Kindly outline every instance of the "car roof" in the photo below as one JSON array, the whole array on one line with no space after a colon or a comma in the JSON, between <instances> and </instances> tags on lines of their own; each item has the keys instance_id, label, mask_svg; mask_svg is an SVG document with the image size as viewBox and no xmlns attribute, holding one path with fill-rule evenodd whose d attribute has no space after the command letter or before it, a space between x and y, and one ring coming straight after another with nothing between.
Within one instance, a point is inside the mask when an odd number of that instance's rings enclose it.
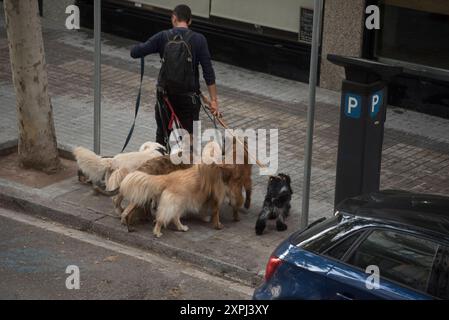
<instances>
[{"instance_id":1,"label":"car roof","mask_svg":"<svg viewBox=\"0 0 449 320\"><path fill-rule=\"evenodd\" d=\"M372 193L348 199L339 204L336 208L339 212L361 217L379 220L386 222L399 224L414 228L423 229L441 234L449 239L449 197L436 195L412 193L404 191L387 190Z\"/></svg>"}]
</instances>

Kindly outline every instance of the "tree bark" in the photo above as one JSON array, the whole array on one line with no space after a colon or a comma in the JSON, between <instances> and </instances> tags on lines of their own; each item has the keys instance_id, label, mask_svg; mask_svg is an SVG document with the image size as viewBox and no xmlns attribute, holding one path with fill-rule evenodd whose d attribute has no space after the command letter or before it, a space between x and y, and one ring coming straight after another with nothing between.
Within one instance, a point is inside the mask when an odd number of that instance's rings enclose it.
<instances>
[{"instance_id":1,"label":"tree bark","mask_svg":"<svg viewBox=\"0 0 449 320\"><path fill-rule=\"evenodd\" d=\"M4 9L6 20L6 26L14 87L15 87L17 115L19 133L18 142L18 154L21 165L27 168L32 168L50 173L58 171L61 167L61 163L58 154L53 117L52 107L48 91L48 78L44 51L42 31L37 0L4 0Z\"/></svg>"}]
</instances>

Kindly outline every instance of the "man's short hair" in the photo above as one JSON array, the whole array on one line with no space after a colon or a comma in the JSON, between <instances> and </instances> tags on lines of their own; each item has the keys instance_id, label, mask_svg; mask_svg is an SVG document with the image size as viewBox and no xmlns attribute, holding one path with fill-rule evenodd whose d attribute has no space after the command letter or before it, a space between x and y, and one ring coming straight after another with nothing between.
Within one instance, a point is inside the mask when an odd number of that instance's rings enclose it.
<instances>
[{"instance_id":1,"label":"man's short hair","mask_svg":"<svg viewBox=\"0 0 449 320\"><path fill-rule=\"evenodd\" d=\"M189 22L191 19L191 10L189 6L182 4L180 4L175 7L173 11L173 14L177 17L178 21L183 22Z\"/></svg>"}]
</instances>

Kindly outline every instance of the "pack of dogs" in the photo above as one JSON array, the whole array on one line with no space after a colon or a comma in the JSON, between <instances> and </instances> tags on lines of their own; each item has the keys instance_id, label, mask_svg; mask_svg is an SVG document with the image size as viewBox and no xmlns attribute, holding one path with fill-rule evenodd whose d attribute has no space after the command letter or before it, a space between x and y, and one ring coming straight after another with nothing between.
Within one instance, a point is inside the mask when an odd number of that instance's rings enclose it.
<instances>
[{"instance_id":1,"label":"pack of dogs","mask_svg":"<svg viewBox=\"0 0 449 320\"><path fill-rule=\"evenodd\" d=\"M224 159L232 155L233 159L237 159L236 150L237 150L235 138L230 147L223 150L219 144L213 141L206 144L202 152L202 160L199 164L183 163L175 164L163 145L153 142L146 142L137 151L118 154L112 157L101 157L85 147L75 147L73 153L78 165L78 180L82 183L91 184L94 192L111 198L113 205L123 224L127 226L128 231L132 231L133 217L143 216L147 219L153 219L154 226L153 233L156 237L162 236L162 230L173 224L178 231L188 231L188 227L180 221L187 214L196 215L206 221L210 221L215 229L222 229L223 225L220 221L220 209L226 201L232 207L233 221L240 221L239 211L243 208L249 209L251 205L252 187L252 167L246 150L242 163L226 164ZM285 220L289 212L292 193L290 177L284 174L269 177L266 196L255 226L256 235L262 235L268 219L276 219L276 230L281 231L288 229Z\"/></svg>"}]
</instances>

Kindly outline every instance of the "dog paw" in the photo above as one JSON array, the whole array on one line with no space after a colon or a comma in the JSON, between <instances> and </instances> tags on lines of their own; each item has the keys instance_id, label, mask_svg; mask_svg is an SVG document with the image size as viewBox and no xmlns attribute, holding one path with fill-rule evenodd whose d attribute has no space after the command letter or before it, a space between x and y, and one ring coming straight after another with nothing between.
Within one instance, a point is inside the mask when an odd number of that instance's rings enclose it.
<instances>
[{"instance_id":1,"label":"dog paw","mask_svg":"<svg viewBox=\"0 0 449 320\"><path fill-rule=\"evenodd\" d=\"M233 214L233 221L237 222L241 220L239 214L237 213L239 212Z\"/></svg>"},{"instance_id":2,"label":"dog paw","mask_svg":"<svg viewBox=\"0 0 449 320\"><path fill-rule=\"evenodd\" d=\"M251 204L250 201L245 201L244 206L245 209L249 209Z\"/></svg>"},{"instance_id":3,"label":"dog paw","mask_svg":"<svg viewBox=\"0 0 449 320\"><path fill-rule=\"evenodd\" d=\"M189 229L189 227L185 225L182 226L180 231L187 232Z\"/></svg>"},{"instance_id":4,"label":"dog paw","mask_svg":"<svg viewBox=\"0 0 449 320\"><path fill-rule=\"evenodd\" d=\"M286 224L281 222L282 221L277 221L276 224L276 229L279 231L283 231L287 230L287 226Z\"/></svg>"},{"instance_id":5,"label":"dog paw","mask_svg":"<svg viewBox=\"0 0 449 320\"><path fill-rule=\"evenodd\" d=\"M265 221L259 221L259 219L256 223L255 229L256 235L262 235L264 230L266 226L266 225Z\"/></svg>"},{"instance_id":6,"label":"dog paw","mask_svg":"<svg viewBox=\"0 0 449 320\"><path fill-rule=\"evenodd\" d=\"M215 224L214 227L215 229L219 230L223 229L224 225L219 222Z\"/></svg>"},{"instance_id":7,"label":"dog paw","mask_svg":"<svg viewBox=\"0 0 449 320\"><path fill-rule=\"evenodd\" d=\"M153 233L156 238L160 238L162 235L162 233L160 232L153 232Z\"/></svg>"}]
</instances>

